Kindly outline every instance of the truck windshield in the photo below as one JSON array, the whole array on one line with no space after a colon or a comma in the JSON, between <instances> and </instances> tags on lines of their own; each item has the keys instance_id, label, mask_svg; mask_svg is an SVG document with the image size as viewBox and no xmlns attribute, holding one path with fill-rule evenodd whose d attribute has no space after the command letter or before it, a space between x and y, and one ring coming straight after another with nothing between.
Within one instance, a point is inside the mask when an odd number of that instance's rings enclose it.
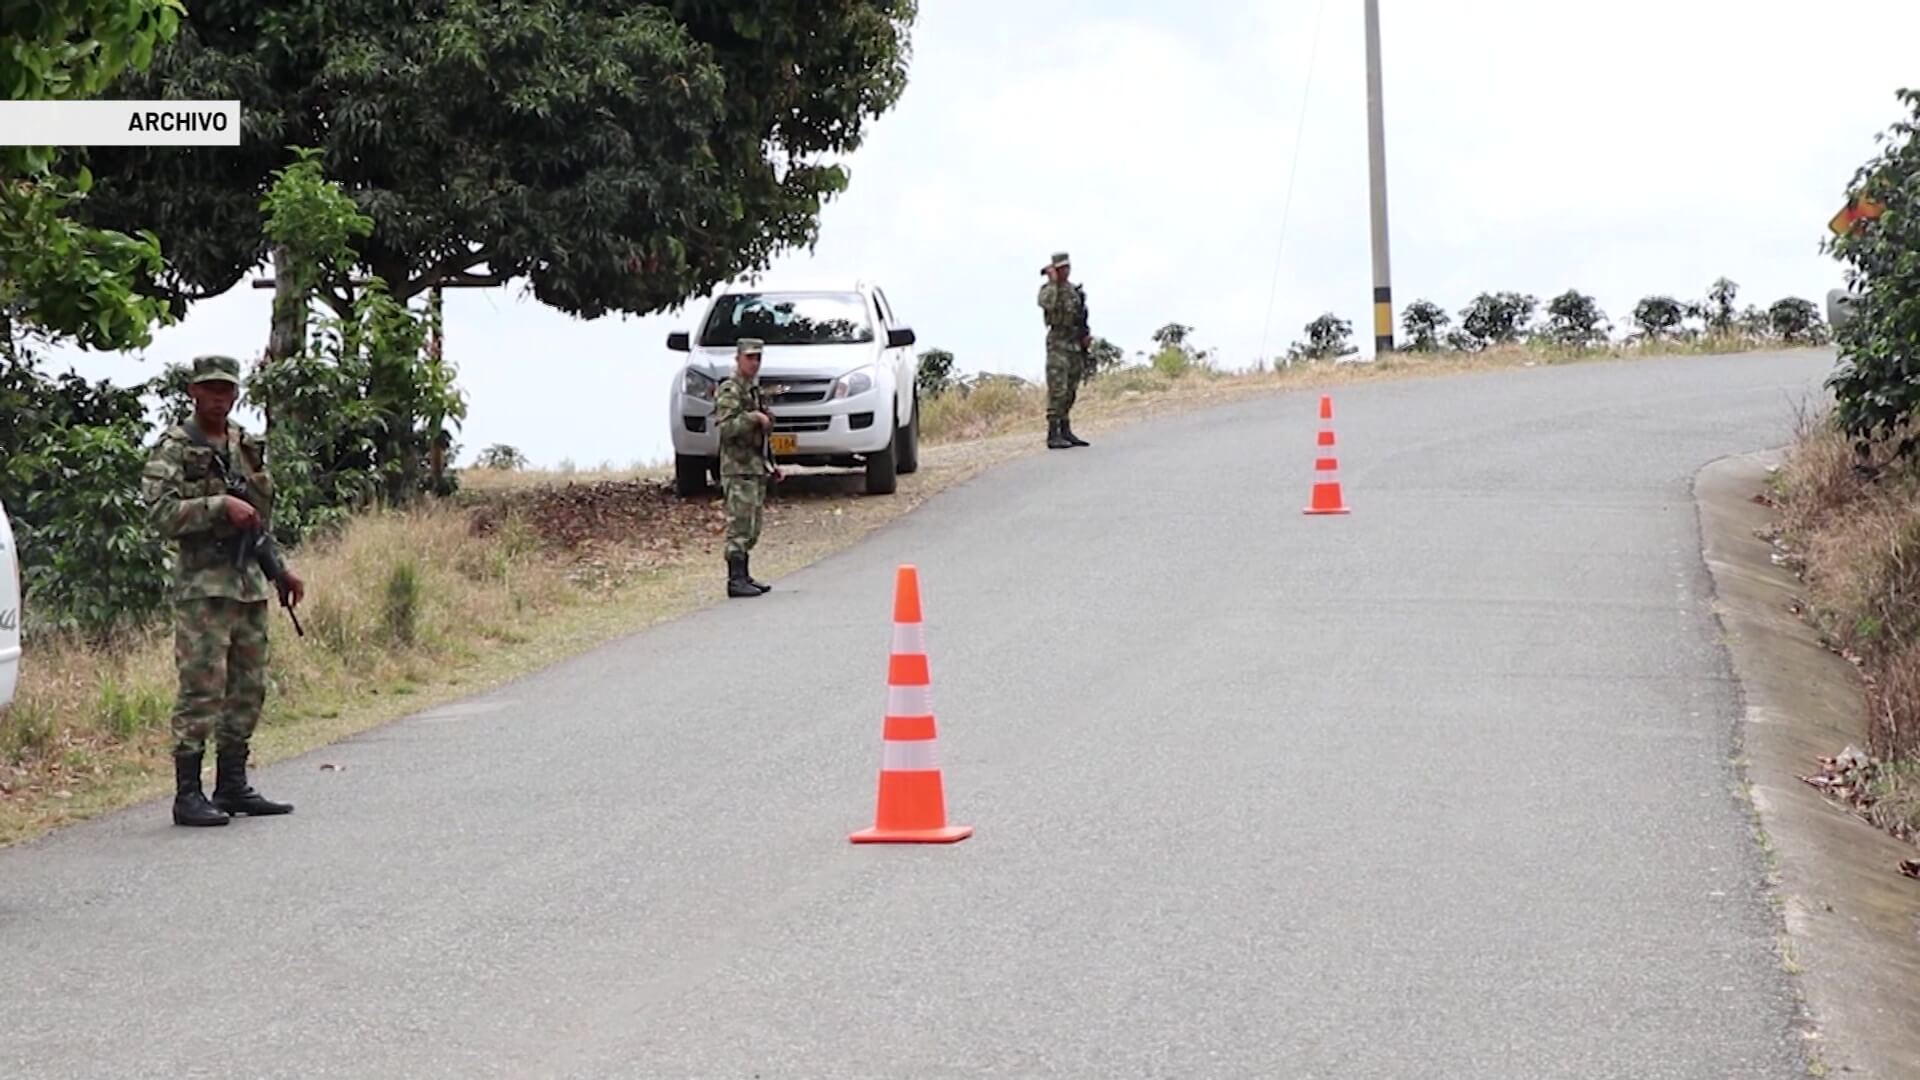
<instances>
[{"instance_id":1,"label":"truck windshield","mask_svg":"<svg viewBox=\"0 0 1920 1080\"><path fill-rule=\"evenodd\" d=\"M858 344L873 342L874 334L864 298L859 293L740 293L723 295L714 306L702 330L701 343L706 346L731 346L741 337L759 338L769 345Z\"/></svg>"}]
</instances>

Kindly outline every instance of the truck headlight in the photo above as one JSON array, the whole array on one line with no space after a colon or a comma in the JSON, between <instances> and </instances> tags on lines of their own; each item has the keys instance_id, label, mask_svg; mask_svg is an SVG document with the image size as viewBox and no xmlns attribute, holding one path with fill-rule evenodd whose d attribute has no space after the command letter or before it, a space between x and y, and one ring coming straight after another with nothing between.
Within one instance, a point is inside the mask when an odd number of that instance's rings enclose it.
<instances>
[{"instance_id":1,"label":"truck headlight","mask_svg":"<svg viewBox=\"0 0 1920 1080\"><path fill-rule=\"evenodd\" d=\"M719 381L699 370L691 367L684 371L684 390L687 395L712 403L716 398Z\"/></svg>"},{"instance_id":2,"label":"truck headlight","mask_svg":"<svg viewBox=\"0 0 1920 1080\"><path fill-rule=\"evenodd\" d=\"M840 377L833 385L829 399L840 399L861 394L871 390L874 384L874 367L868 366L856 370Z\"/></svg>"}]
</instances>

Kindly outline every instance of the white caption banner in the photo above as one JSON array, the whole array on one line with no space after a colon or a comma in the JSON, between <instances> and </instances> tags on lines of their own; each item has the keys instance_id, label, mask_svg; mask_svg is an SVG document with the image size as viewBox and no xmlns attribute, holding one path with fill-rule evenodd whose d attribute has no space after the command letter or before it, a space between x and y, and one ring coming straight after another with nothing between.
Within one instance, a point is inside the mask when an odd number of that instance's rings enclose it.
<instances>
[{"instance_id":1,"label":"white caption banner","mask_svg":"<svg viewBox=\"0 0 1920 1080\"><path fill-rule=\"evenodd\" d=\"M241 140L239 101L111 101L99 100L47 101L0 100L0 146L238 146Z\"/></svg>"}]
</instances>

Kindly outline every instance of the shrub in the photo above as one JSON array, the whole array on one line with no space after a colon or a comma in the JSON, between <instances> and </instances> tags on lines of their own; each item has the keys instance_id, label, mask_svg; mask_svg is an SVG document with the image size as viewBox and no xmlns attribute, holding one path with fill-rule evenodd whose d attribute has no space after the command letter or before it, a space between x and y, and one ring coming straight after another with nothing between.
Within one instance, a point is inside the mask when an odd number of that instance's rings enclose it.
<instances>
[{"instance_id":1,"label":"shrub","mask_svg":"<svg viewBox=\"0 0 1920 1080\"><path fill-rule=\"evenodd\" d=\"M1477 349L1517 342L1526 332L1531 323L1538 304L1538 299L1530 295L1507 291L1495 293L1481 293L1461 314L1464 340Z\"/></svg>"},{"instance_id":2,"label":"shrub","mask_svg":"<svg viewBox=\"0 0 1920 1080\"><path fill-rule=\"evenodd\" d=\"M1547 335L1557 344L1578 348L1584 348L1603 343L1609 338L1611 327L1609 321L1595 299L1571 289L1549 303Z\"/></svg>"}]
</instances>

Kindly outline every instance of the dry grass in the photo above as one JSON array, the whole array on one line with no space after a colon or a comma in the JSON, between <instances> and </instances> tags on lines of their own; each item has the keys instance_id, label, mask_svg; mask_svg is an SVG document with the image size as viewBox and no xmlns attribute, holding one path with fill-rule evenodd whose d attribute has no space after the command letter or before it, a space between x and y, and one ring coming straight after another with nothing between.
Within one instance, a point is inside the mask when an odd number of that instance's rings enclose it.
<instances>
[{"instance_id":1,"label":"dry grass","mask_svg":"<svg viewBox=\"0 0 1920 1080\"><path fill-rule=\"evenodd\" d=\"M462 498L411 513L358 517L336 540L303 548L294 560L310 585L302 639L276 608L268 701L255 745L262 763L298 753L474 691L720 598L720 511L714 499L687 501L670 496L670 469L643 464L622 468L462 472ZM174 692L170 637L164 630L98 648L71 641L39 640L30 648L15 708L0 717L0 846L172 789L166 730ZM840 549L945 487L1011 456L1037 450L1044 411L1044 388L992 385L926 402L924 466L891 498L862 498L857 477L805 476L787 482L770 506L756 568L776 577ZM1287 389L1652 353L1620 349L1571 355L1512 348L1476 354L1397 354L1375 363L1319 364L1229 375L1197 366L1178 373L1137 367L1109 373L1085 385L1076 414L1093 430L1105 425Z\"/></svg>"},{"instance_id":2,"label":"dry grass","mask_svg":"<svg viewBox=\"0 0 1920 1080\"><path fill-rule=\"evenodd\" d=\"M299 564L311 592L300 614L307 636L298 639L284 614L275 609L267 711L269 725L290 730L337 718L362 695L411 696L506 645L524 644L539 630L540 620L582 601L567 564L546 557L528 529L516 521L488 536L473 535L466 515L447 507L410 514L360 517L336 541L300 552ZM0 844L70 815L68 806L84 789L140 790L171 779L165 749L174 689L170 635L157 630L101 648L62 638L37 641L24 665L17 702L0 725ZM81 799L71 813L84 813L97 799Z\"/></svg>"},{"instance_id":3,"label":"dry grass","mask_svg":"<svg viewBox=\"0 0 1920 1080\"><path fill-rule=\"evenodd\" d=\"M1775 345L1743 337L1703 337L1687 341L1623 344L1589 350L1516 345L1495 347L1479 352L1392 353L1373 362L1318 362L1230 372L1199 364L1179 369L1140 364L1105 373L1082 384L1074 411L1076 420L1155 411L1158 406L1184 407L1248 395L1425 375L1438 375L1607 360L1623 360L1690 354L1744 352ZM923 439L930 445L1043 429L1047 394L1043 384L1016 385L995 381L966 393L950 392L924 402Z\"/></svg>"},{"instance_id":4,"label":"dry grass","mask_svg":"<svg viewBox=\"0 0 1920 1080\"><path fill-rule=\"evenodd\" d=\"M1891 785L1915 779L1910 764L1920 759L1920 470L1890 460L1885 444L1873 447L1865 458L1821 416L1804 418L1788 461L1775 479L1776 497L1782 511L1781 540L1808 589L1807 614L1831 647L1850 657L1862 671L1870 726L1868 753L1895 766L1886 775ZM1889 790L1883 804L1899 808L1904 816L1920 796Z\"/></svg>"}]
</instances>

